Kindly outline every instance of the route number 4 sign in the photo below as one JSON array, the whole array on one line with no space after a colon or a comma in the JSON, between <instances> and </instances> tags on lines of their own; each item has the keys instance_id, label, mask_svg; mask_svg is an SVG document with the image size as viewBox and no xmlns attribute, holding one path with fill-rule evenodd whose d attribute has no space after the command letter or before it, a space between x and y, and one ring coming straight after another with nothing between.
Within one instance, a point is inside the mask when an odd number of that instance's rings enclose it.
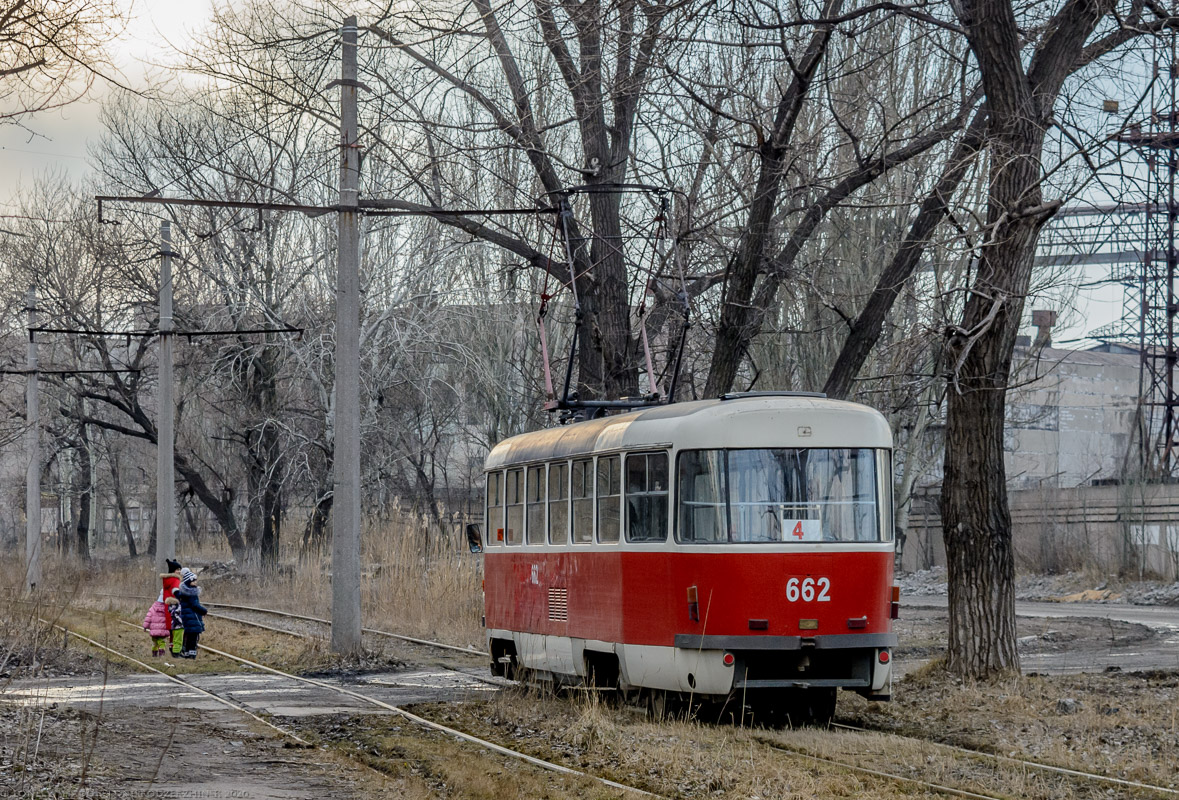
<instances>
[{"instance_id":1,"label":"route number 4 sign","mask_svg":"<svg viewBox=\"0 0 1179 800\"><path fill-rule=\"evenodd\" d=\"M821 520L815 519L793 519L785 518L782 523L786 541L818 541L822 540L821 529Z\"/></svg>"}]
</instances>

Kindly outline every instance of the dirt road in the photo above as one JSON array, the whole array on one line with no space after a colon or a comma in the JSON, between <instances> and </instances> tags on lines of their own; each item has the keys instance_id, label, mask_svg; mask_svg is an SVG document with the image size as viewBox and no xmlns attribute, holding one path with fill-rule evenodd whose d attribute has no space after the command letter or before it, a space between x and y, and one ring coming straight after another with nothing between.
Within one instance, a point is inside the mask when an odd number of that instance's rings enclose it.
<instances>
[{"instance_id":1,"label":"dirt road","mask_svg":"<svg viewBox=\"0 0 1179 800\"><path fill-rule=\"evenodd\" d=\"M1016 613L1019 618L1020 653L1024 673L1066 674L1112 670L1134 671L1179 669L1179 608L1168 606L1143 606L1107 603L1061 603L1016 601ZM902 599L902 619L918 616L944 620L948 601L945 595L930 595ZM1142 628L1138 632L1128 625Z\"/></svg>"}]
</instances>

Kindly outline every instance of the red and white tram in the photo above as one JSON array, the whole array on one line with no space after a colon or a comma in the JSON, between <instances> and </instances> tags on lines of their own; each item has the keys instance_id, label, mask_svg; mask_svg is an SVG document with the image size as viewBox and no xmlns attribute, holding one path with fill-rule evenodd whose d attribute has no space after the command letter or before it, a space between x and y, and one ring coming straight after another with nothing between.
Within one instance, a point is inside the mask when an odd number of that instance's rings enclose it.
<instances>
[{"instance_id":1,"label":"red and white tram","mask_svg":"<svg viewBox=\"0 0 1179 800\"><path fill-rule=\"evenodd\" d=\"M832 715L837 687L880 700L889 699L894 615L890 428L880 413L861 405L802 394L752 393L650 408L513 437L498 444L486 458L485 621L493 672L515 678L525 669L534 679L562 684L590 683L645 695L657 712L679 701L724 702L762 712L825 720Z\"/></svg>"}]
</instances>

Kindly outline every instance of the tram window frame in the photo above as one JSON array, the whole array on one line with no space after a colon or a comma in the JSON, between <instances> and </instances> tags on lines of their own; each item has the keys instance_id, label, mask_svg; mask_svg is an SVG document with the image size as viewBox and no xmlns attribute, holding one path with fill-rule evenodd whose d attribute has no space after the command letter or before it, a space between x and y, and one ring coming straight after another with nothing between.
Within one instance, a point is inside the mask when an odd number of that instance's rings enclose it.
<instances>
[{"instance_id":1,"label":"tram window frame","mask_svg":"<svg viewBox=\"0 0 1179 800\"><path fill-rule=\"evenodd\" d=\"M667 541L669 528L670 494L670 461L667 451L627 453L624 464L624 496L623 507L625 514L624 526L627 542L642 543L662 543ZM655 535L635 536L636 523L649 526L653 522L660 528ZM658 467L652 467L662 461L662 489L658 488ZM632 466L638 467L637 472Z\"/></svg>"},{"instance_id":2,"label":"tram window frame","mask_svg":"<svg viewBox=\"0 0 1179 800\"><path fill-rule=\"evenodd\" d=\"M525 467L525 509L524 513L525 529L523 542L527 545L542 545L546 543L547 525L547 464L533 464Z\"/></svg>"},{"instance_id":3,"label":"tram window frame","mask_svg":"<svg viewBox=\"0 0 1179 800\"><path fill-rule=\"evenodd\" d=\"M877 452L877 470L882 485L878 486L879 503L878 515L882 541L891 542L895 540L894 499L894 480L892 450L880 448Z\"/></svg>"},{"instance_id":4,"label":"tram window frame","mask_svg":"<svg viewBox=\"0 0 1179 800\"><path fill-rule=\"evenodd\" d=\"M570 509L571 543L575 545L592 545L594 534L595 508L596 502L595 495L596 471L593 457L592 458L573 459L570 465ZM584 525L587 520L589 525ZM583 524L579 526L580 520Z\"/></svg>"},{"instance_id":5,"label":"tram window frame","mask_svg":"<svg viewBox=\"0 0 1179 800\"><path fill-rule=\"evenodd\" d=\"M882 483L880 453L883 448L863 447L832 447L818 448L783 447L779 448L693 448L679 451L676 456L675 541L679 543L704 545L733 544L777 545L803 543L881 544L892 540L890 528L883 524L882 503L886 502ZM745 478L734 478L733 454L778 450L803 452L805 458L813 454L840 453L854 464L871 467L874 475L864 486L872 491L869 500L861 499L859 493L844 494L847 499L832 499L828 496L798 500L783 499L776 504L781 508L809 509L806 519L817 517L822 520L818 538L790 539L783 530L779 538L750 538L746 526L740 525L734 508L735 496L753 484L744 485ZM703 454L709 454L710 469L701 475L712 475L710 502L687 498L685 468L689 458L701 459ZM685 513L691 506L701 509L707 506L713 509L714 518L726 520L723 530L711 524L711 537L685 538ZM838 522L836 530L842 529L848 520L853 520L852 530L857 532L856 538L833 538L827 522ZM864 515L854 507L870 501L875 508L875 514ZM829 484L837 478L846 479L842 466L827 476ZM804 473L806 481L823 479L825 473ZM854 525L857 515L871 522L871 527ZM861 528L874 534L873 538L859 538ZM817 466L830 471L832 463L828 459ZM762 505L774 505L775 501L768 498ZM832 508L843 517L827 514ZM854 454L872 453L872 458ZM742 467L748 471L750 463Z\"/></svg>"},{"instance_id":6,"label":"tram window frame","mask_svg":"<svg viewBox=\"0 0 1179 800\"><path fill-rule=\"evenodd\" d=\"M502 470L493 470L486 473L487 481L485 499L484 518L487 522L487 528L485 543L492 546L500 546L504 541L505 530L504 525L504 474ZM493 486L495 498L498 502L493 503ZM498 513L493 515L493 509L498 509Z\"/></svg>"},{"instance_id":7,"label":"tram window frame","mask_svg":"<svg viewBox=\"0 0 1179 800\"><path fill-rule=\"evenodd\" d=\"M549 462L548 471L546 500L547 514L547 522L546 526L549 544L562 546L570 543L570 466L568 461ZM554 487L558 489L554 497Z\"/></svg>"},{"instance_id":8,"label":"tram window frame","mask_svg":"<svg viewBox=\"0 0 1179 800\"><path fill-rule=\"evenodd\" d=\"M621 472L622 462L620 454L597 457L594 473L595 477L595 521L596 541L600 544L618 544L621 538L622 520L622 485Z\"/></svg>"},{"instance_id":9,"label":"tram window frame","mask_svg":"<svg viewBox=\"0 0 1179 800\"><path fill-rule=\"evenodd\" d=\"M512 546L522 545L524 541L524 467L518 467L505 470L505 494L504 499L505 545ZM513 513L516 517L516 528L512 527Z\"/></svg>"}]
</instances>

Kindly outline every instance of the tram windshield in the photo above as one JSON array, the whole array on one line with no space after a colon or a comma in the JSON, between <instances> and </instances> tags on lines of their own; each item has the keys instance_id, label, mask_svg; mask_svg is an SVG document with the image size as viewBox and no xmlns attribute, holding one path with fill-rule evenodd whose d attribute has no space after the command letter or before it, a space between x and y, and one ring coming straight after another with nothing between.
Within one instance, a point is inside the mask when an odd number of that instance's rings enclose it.
<instances>
[{"instance_id":1,"label":"tram windshield","mask_svg":"<svg viewBox=\"0 0 1179 800\"><path fill-rule=\"evenodd\" d=\"M882 541L876 451L871 449L783 449L684 450L678 456L678 504L676 538L683 543L871 542Z\"/></svg>"}]
</instances>

